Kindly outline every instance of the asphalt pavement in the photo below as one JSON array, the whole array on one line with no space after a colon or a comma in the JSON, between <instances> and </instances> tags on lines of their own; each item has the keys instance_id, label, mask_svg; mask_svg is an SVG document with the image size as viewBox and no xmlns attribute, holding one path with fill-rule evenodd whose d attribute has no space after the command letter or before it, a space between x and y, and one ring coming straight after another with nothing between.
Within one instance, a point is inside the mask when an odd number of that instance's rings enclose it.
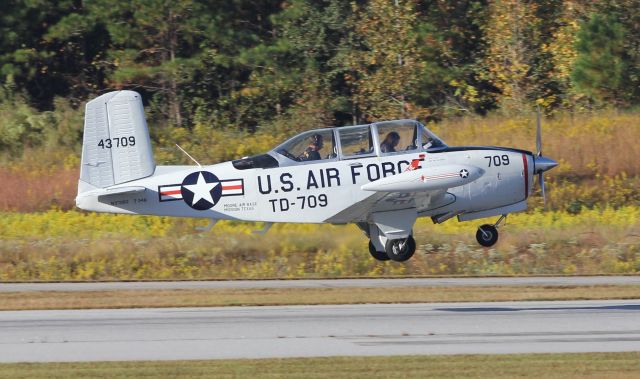
<instances>
[{"instance_id":1,"label":"asphalt pavement","mask_svg":"<svg viewBox=\"0 0 640 379\"><path fill-rule=\"evenodd\" d=\"M610 300L602 301L512 302L309 306L86 310L14 311L0 312L0 362L151 360L297 357L349 355L469 354L539 353L544 352L611 352L640 350L640 300Z\"/></svg>"}]
</instances>

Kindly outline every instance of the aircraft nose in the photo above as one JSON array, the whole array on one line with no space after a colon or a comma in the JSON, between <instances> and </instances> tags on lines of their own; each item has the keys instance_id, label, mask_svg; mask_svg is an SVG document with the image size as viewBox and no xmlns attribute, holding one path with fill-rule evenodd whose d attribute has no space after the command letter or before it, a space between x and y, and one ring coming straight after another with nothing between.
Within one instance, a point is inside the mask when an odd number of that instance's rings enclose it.
<instances>
[{"instance_id":1,"label":"aircraft nose","mask_svg":"<svg viewBox=\"0 0 640 379\"><path fill-rule=\"evenodd\" d=\"M559 164L556 161L547 157L541 156L534 156L534 173L538 174L549 170L557 166Z\"/></svg>"}]
</instances>

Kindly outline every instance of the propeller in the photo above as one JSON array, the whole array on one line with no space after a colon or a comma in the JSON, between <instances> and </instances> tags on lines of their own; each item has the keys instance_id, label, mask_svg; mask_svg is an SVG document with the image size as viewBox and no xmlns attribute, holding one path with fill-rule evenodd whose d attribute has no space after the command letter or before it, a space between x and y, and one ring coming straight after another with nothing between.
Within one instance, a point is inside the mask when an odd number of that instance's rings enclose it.
<instances>
[{"instance_id":1,"label":"propeller","mask_svg":"<svg viewBox=\"0 0 640 379\"><path fill-rule=\"evenodd\" d=\"M546 208L546 198L545 183L543 173L553 168L559 164L555 160L542 156L541 115L540 107L536 103L536 114L537 112L536 125L537 128L536 133L536 148L537 152L534 158L534 173L538 175L538 182L541 188L543 199L544 205Z\"/></svg>"},{"instance_id":2,"label":"propeller","mask_svg":"<svg viewBox=\"0 0 640 379\"><path fill-rule=\"evenodd\" d=\"M541 125L541 113L539 105L536 104L536 122L537 130L536 141L536 145L537 157L540 157L542 153L541 148L542 150L542 146Z\"/></svg>"}]
</instances>

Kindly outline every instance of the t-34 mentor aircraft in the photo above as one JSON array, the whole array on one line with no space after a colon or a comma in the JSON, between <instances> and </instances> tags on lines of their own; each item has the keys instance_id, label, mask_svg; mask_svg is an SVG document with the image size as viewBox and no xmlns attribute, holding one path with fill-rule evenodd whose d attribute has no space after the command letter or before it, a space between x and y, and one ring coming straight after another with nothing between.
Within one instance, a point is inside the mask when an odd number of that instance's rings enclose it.
<instances>
[{"instance_id":1,"label":"t-34 mentor aircraft","mask_svg":"<svg viewBox=\"0 0 640 379\"><path fill-rule=\"evenodd\" d=\"M336 128L321 128L299 134L264 154L206 166L155 166L140 94L132 91L118 91L105 94L89 102L86 107L81 168L76 204L80 209L101 212L207 218L214 221L222 219L266 222L264 231L274 222L356 224L370 238L369 251L376 260L406 261L415 253L416 245L411 231L417 217L430 217L437 224L456 216L460 222L500 215L495 225L481 225L475 235L482 246L492 246L498 239L497 227L507 214L526 210L528 197L532 192L533 178L537 173L544 194L542 173L558 165L555 161L541 155L540 125L538 121L537 154L518 149L495 147L450 147L416 120L399 120Z\"/></svg>"}]
</instances>

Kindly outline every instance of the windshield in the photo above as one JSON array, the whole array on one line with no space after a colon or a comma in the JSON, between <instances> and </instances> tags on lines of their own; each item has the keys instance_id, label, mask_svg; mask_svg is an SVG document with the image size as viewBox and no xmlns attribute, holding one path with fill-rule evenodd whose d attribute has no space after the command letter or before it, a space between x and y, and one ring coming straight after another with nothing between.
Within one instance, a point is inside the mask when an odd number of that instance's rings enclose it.
<instances>
[{"instance_id":1,"label":"windshield","mask_svg":"<svg viewBox=\"0 0 640 379\"><path fill-rule=\"evenodd\" d=\"M447 148L447 145L438 137L428 129L424 125L420 124L422 131L422 138L421 136L422 144L422 148L429 152L434 151L438 151Z\"/></svg>"}]
</instances>

